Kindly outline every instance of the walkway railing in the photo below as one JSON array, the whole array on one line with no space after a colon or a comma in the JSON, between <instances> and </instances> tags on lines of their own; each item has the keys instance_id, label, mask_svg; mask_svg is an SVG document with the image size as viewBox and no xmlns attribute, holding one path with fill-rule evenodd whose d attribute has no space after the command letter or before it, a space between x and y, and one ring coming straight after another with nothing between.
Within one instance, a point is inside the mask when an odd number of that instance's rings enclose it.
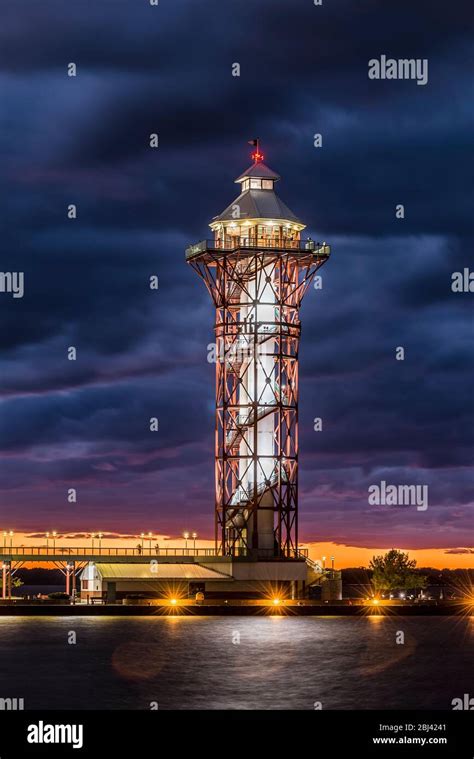
<instances>
[{"instance_id":1,"label":"walkway railing","mask_svg":"<svg viewBox=\"0 0 474 759\"><path fill-rule=\"evenodd\" d=\"M167 557L174 556L215 556L217 551L213 548L191 548L174 547L158 548L145 545L141 548L119 547L83 547L53 546L40 546L0 547L0 557L7 558L12 555L17 556L72 556L85 555L94 557L159 556Z\"/></svg>"},{"instance_id":2,"label":"walkway railing","mask_svg":"<svg viewBox=\"0 0 474 759\"><path fill-rule=\"evenodd\" d=\"M23 557L29 561L32 557L45 558L49 557L57 559L61 557L66 559L78 556L90 558L98 557L102 558L145 557L207 557L222 556L213 548L172 547L158 548L145 546L141 548L119 547L100 547L38 546L0 547L0 561L6 561L14 557L16 559ZM291 556L285 558L307 558L309 550L300 548L291 552ZM269 550L268 555L269 559L275 558L273 552ZM246 556L244 551L241 556Z\"/></svg>"},{"instance_id":3,"label":"walkway railing","mask_svg":"<svg viewBox=\"0 0 474 759\"><path fill-rule=\"evenodd\" d=\"M333 568L326 567L320 562L315 561L309 558L309 553L308 549L298 548L297 553L298 557L305 559L308 566L316 572L326 576L330 579L332 579L339 576L340 571Z\"/></svg>"}]
</instances>

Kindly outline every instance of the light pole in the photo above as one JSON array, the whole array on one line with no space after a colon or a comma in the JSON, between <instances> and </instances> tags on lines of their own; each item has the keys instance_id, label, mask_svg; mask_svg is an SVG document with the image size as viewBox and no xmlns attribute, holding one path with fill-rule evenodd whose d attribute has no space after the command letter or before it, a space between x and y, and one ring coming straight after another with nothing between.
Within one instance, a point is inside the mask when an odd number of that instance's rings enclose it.
<instances>
[{"instance_id":1,"label":"light pole","mask_svg":"<svg viewBox=\"0 0 474 759\"><path fill-rule=\"evenodd\" d=\"M94 552L94 544L95 534L93 533L91 534L92 550L92 555Z\"/></svg>"},{"instance_id":2,"label":"light pole","mask_svg":"<svg viewBox=\"0 0 474 759\"><path fill-rule=\"evenodd\" d=\"M99 555L101 552L101 548L103 533L99 532L98 534L99 546Z\"/></svg>"},{"instance_id":3,"label":"light pole","mask_svg":"<svg viewBox=\"0 0 474 759\"><path fill-rule=\"evenodd\" d=\"M46 544L47 552L48 554L49 548L49 538L50 534L49 531L45 533L46 540Z\"/></svg>"},{"instance_id":4,"label":"light pole","mask_svg":"<svg viewBox=\"0 0 474 759\"><path fill-rule=\"evenodd\" d=\"M53 540L53 553L55 553L56 545L56 540L57 532L55 531L52 532Z\"/></svg>"},{"instance_id":5,"label":"light pole","mask_svg":"<svg viewBox=\"0 0 474 759\"><path fill-rule=\"evenodd\" d=\"M149 542L149 551L150 557L152 552L152 547L151 545L153 536L151 532L148 532L148 537L147 535Z\"/></svg>"},{"instance_id":6,"label":"light pole","mask_svg":"<svg viewBox=\"0 0 474 759\"><path fill-rule=\"evenodd\" d=\"M195 532L192 533L193 543L193 549L194 555L196 552L196 543L197 533Z\"/></svg>"},{"instance_id":7,"label":"light pole","mask_svg":"<svg viewBox=\"0 0 474 759\"><path fill-rule=\"evenodd\" d=\"M6 542L7 532L5 531L3 531L3 549L4 553L6 549Z\"/></svg>"},{"instance_id":8,"label":"light pole","mask_svg":"<svg viewBox=\"0 0 474 759\"><path fill-rule=\"evenodd\" d=\"M331 555L332 571L334 571L334 564L335 558L336 557L332 556Z\"/></svg>"},{"instance_id":9,"label":"light pole","mask_svg":"<svg viewBox=\"0 0 474 759\"><path fill-rule=\"evenodd\" d=\"M185 550L187 554L188 546L189 532L185 532L183 535L183 536L185 540Z\"/></svg>"},{"instance_id":10,"label":"light pole","mask_svg":"<svg viewBox=\"0 0 474 759\"><path fill-rule=\"evenodd\" d=\"M11 529L9 533L10 541L10 553L12 550L12 542L14 533Z\"/></svg>"},{"instance_id":11,"label":"light pole","mask_svg":"<svg viewBox=\"0 0 474 759\"><path fill-rule=\"evenodd\" d=\"M324 571L325 569L326 556L322 556L323 568Z\"/></svg>"}]
</instances>

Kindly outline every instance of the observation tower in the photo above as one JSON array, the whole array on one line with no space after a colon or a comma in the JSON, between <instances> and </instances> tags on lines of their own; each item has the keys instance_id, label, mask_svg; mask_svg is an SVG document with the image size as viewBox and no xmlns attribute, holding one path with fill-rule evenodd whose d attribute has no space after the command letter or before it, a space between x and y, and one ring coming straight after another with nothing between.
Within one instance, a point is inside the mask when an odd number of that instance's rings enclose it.
<instances>
[{"instance_id":1,"label":"observation tower","mask_svg":"<svg viewBox=\"0 0 474 759\"><path fill-rule=\"evenodd\" d=\"M266 165L255 139L256 149L252 156L253 162L235 181L240 187L237 198L210 222L212 237L186 249L186 260L204 281L215 305L216 415L215 444L215 531L216 549L220 555L253 559L298 558L298 353L301 332L300 305L318 269L329 259L330 247L301 237L305 225L276 194L275 186L281 177Z\"/></svg>"}]
</instances>

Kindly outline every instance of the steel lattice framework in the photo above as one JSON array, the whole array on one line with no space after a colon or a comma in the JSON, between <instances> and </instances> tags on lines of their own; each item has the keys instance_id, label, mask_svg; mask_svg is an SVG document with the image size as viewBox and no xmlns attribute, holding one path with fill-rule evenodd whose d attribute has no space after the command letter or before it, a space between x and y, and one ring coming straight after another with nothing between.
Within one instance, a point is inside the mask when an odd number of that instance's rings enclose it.
<instances>
[{"instance_id":1,"label":"steel lattice framework","mask_svg":"<svg viewBox=\"0 0 474 759\"><path fill-rule=\"evenodd\" d=\"M299 311L302 300L318 269L328 258L329 246L312 244L304 247L298 242L282 247L264 247L232 243L227 249L221 241L205 241L187 250L188 262L204 280L216 308L216 345L215 534L217 551L223 555L290 558L298 554L298 352L301 329Z\"/></svg>"}]
</instances>

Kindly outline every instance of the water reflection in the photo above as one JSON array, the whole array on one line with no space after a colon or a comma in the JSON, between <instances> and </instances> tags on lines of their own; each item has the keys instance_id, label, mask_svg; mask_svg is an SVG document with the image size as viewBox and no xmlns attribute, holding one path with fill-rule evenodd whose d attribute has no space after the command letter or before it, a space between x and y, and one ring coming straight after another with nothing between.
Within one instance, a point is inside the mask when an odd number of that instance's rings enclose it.
<instances>
[{"instance_id":1,"label":"water reflection","mask_svg":"<svg viewBox=\"0 0 474 759\"><path fill-rule=\"evenodd\" d=\"M24 696L26 709L45 708L150 709L149 703L157 701L160 709L312 709L315 702L320 700L324 709L424 708L447 709L458 692L471 692L470 674L473 649L472 622L470 618L404 617L380 615L355 618L339 617L205 617L97 618L1 618L0 623L0 659L2 663L2 691ZM69 630L77 633L77 645L66 644Z\"/></svg>"}]
</instances>

